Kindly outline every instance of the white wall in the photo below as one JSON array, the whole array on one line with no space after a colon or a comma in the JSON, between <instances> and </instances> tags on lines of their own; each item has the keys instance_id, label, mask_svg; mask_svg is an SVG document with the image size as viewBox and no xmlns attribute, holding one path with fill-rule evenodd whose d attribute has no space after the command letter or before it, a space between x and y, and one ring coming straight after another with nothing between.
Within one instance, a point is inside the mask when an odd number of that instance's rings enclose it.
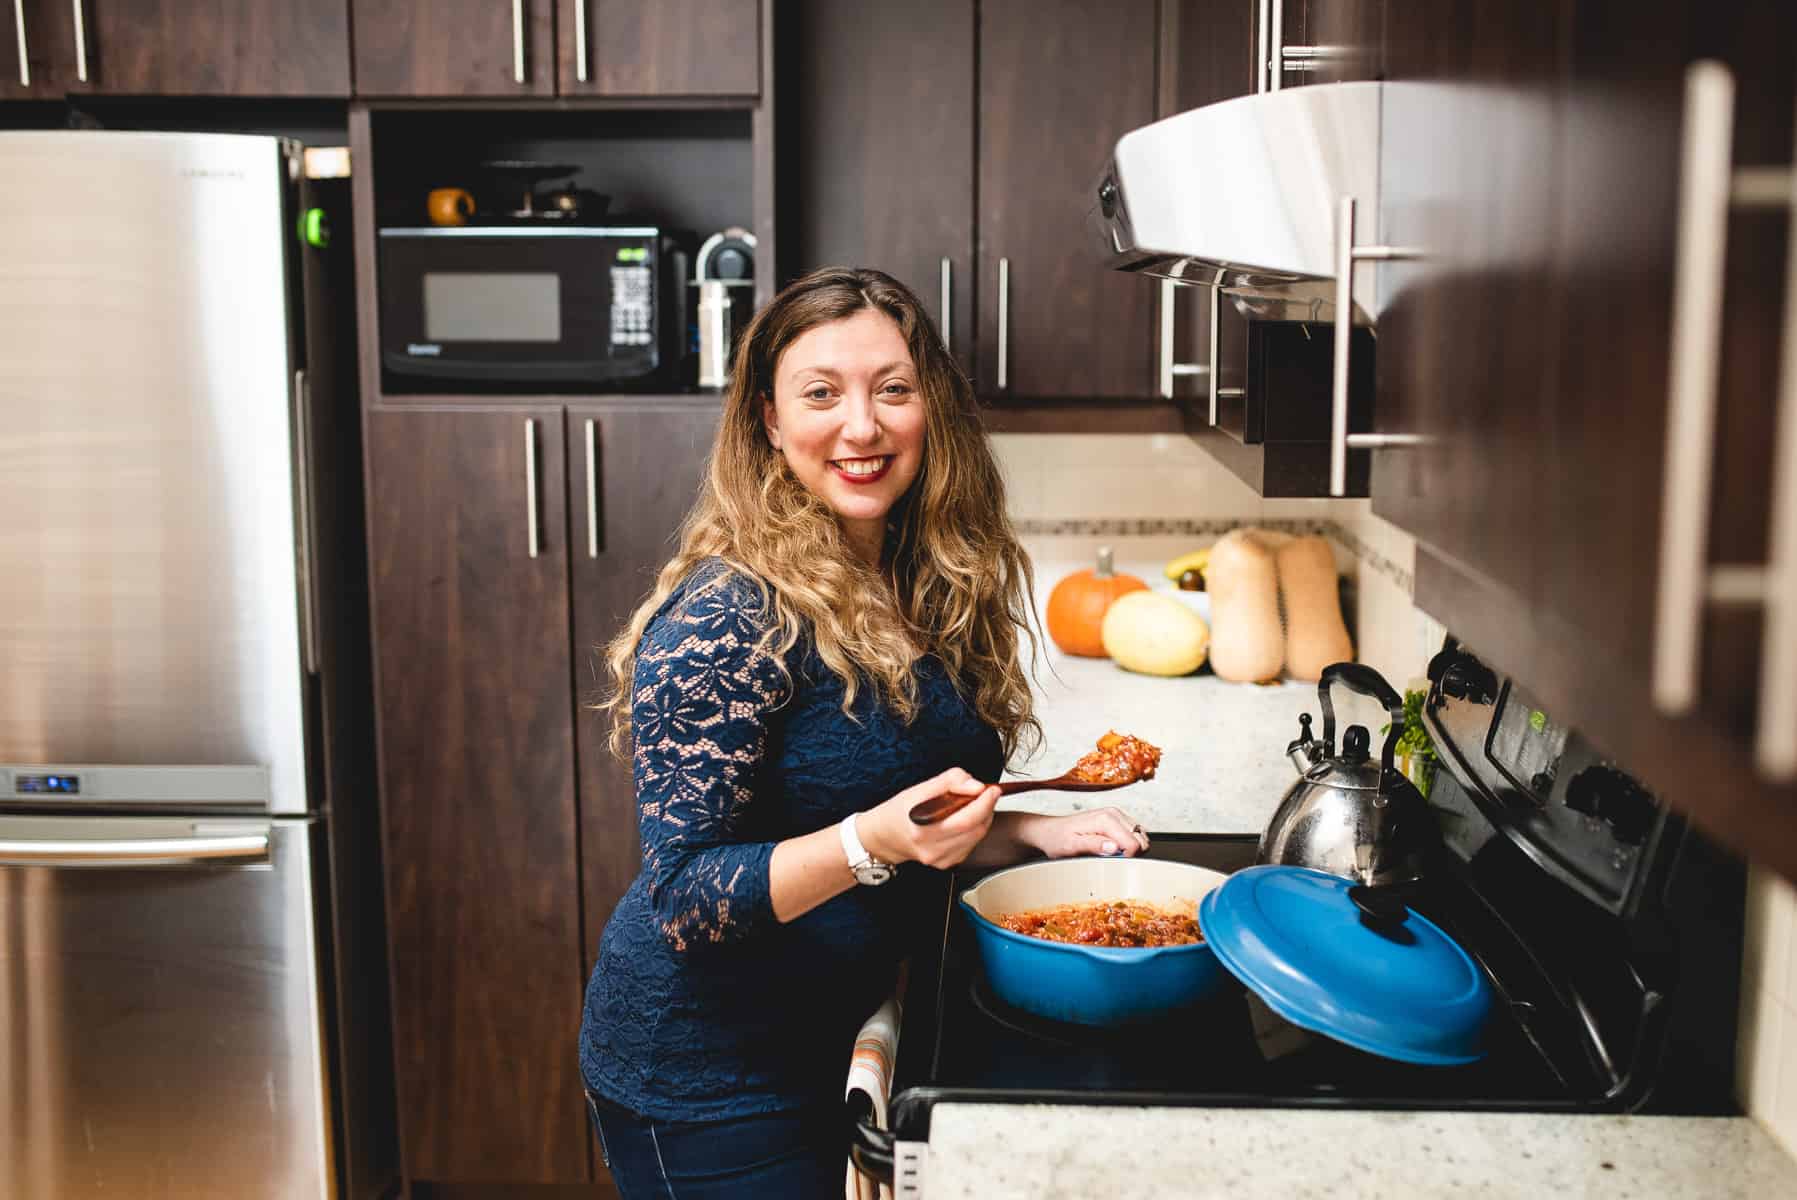
<instances>
[{"instance_id":1,"label":"white wall","mask_svg":"<svg viewBox=\"0 0 1797 1200\"><path fill-rule=\"evenodd\" d=\"M1319 525L1335 540L1340 569L1356 578L1358 598L1355 620L1358 657L1400 687L1418 677L1443 637L1442 627L1412 604L1415 540L1371 513L1368 501L1264 501L1181 435L995 435L993 441L1007 484L1011 513L1030 540L1060 536L1118 541L1131 536L1152 537L1180 549L1205 545L1233 524ZM1750 880L1737 1081L1740 1103L1790 1151L1797 1155L1797 894L1789 884L1755 869Z\"/></svg>"}]
</instances>

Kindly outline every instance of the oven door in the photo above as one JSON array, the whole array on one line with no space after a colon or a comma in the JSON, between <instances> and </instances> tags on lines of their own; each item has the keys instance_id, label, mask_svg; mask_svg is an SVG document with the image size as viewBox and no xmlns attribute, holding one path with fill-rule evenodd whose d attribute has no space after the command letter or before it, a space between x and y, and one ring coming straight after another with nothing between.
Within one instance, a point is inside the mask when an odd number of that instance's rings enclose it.
<instances>
[{"instance_id":1,"label":"oven door","mask_svg":"<svg viewBox=\"0 0 1797 1200\"><path fill-rule=\"evenodd\" d=\"M457 380L497 384L602 383L649 379L663 366L664 322L657 300L662 270L658 231L652 228L588 227L434 227L379 230L379 300L383 368L394 377L427 381Z\"/></svg>"},{"instance_id":2,"label":"oven door","mask_svg":"<svg viewBox=\"0 0 1797 1200\"><path fill-rule=\"evenodd\" d=\"M333 1194L312 870L317 823L304 819L120 818L0 817L0 1195L11 1197L176 1197L199 1200L268 1196L324 1198Z\"/></svg>"}]
</instances>

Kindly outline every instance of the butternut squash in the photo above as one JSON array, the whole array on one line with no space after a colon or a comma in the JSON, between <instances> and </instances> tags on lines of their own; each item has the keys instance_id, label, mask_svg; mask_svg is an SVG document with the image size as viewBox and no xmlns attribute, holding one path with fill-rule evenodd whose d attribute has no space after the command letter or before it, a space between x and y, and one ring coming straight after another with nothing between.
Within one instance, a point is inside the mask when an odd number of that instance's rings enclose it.
<instances>
[{"instance_id":1,"label":"butternut squash","mask_svg":"<svg viewBox=\"0 0 1797 1200\"><path fill-rule=\"evenodd\" d=\"M1353 660L1354 650L1343 619L1334 554L1325 538L1313 535L1295 539L1275 551L1276 562L1285 615L1285 668L1293 679L1315 681L1331 663Z\"/></svg>"},{"instance_id":2,"label":"butternut squash","mask_svg":"<svg viewBox=\"0 0 1797 1200\"><path fill-rule=\"evenodd\" d=\"M1214 672L1223 679L1244 682L1261 682L1279 677L1283 665L1285 643L1279 620L1277 564L1274 553L1249 531L1237 529L1227 534L1214 545L1205 574L1211 597L1211 631L1210 659Z\"/></svg>"},{"instance_id":3,"label":"butternut squash","mask_svg":"<svg viewBox=\"0 0 1797 1200\"><path fill-rule=\"evenodd\" d=\"M1134 591L1116 598L1105 613L1102 623L1103 648L1120 667L1134 672L1169 677L1190 674L1203 664L1209 642L1209 629L1195 611L1171 597L1148 591Z\"/></svg>"}]
</instances>

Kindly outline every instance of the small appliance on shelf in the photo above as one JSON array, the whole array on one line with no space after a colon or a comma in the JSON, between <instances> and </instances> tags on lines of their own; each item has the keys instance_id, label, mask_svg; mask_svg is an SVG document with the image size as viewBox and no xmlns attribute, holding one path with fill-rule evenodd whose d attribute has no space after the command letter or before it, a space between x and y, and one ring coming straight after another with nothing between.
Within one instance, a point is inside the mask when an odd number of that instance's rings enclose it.
<instances>
[{"instance_id":1,"label":"small appliance on shelf","mask_svg":"<svg viewBox=\"0 0 1797 1200\"><path fill-rule=\"evenodd\" d=\"M702 387L723 387L727 384L730 354L737 328L745 324L753 309L755 236L744 228L733 226L712 235L701 245L697 257L693 284L698 290L698 385Z\"/></svg>"}]
</instances>

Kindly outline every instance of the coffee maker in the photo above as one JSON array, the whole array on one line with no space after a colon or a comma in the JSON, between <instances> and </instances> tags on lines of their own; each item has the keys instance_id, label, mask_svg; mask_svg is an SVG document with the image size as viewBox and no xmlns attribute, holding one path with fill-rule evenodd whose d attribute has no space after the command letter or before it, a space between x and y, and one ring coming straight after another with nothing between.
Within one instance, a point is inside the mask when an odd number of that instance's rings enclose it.
<instances>
[{"instance_id":1,"label":"coffee maker","mask_svg":"<svg viewBox=\"0 0 1797 1200\"><path fill-rule=\"evenodd\" d=\"M709 237L700 248L696 258L694 286L698 288L697 320L698 334L698 386L722 388L727 383L731 350L736 331L753 310L755 236L742 227L730 227Z\"/></svg>"}]
</instances>

